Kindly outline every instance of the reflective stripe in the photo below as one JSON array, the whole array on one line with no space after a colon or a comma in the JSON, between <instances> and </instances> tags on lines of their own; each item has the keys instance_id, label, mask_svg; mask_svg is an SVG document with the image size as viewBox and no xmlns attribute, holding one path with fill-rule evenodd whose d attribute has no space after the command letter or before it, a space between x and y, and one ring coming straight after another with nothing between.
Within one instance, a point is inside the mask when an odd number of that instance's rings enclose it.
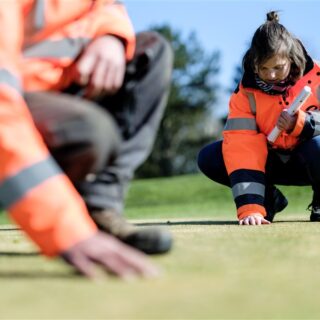
<instances>
[{"instance_id":1,"label":"reflective stripe","mask_svg":"<svg viewBox=\"0 0 320 320\"><path fill-rule=\"evenodd\" d=\"M265 186L262 184L254 182L241 182L243 183L238 183L233 186L232 189L233 197L236 198L239 196L247 194L255 194L264 197L265 193Z\"/></svg>"},{"instance_id":2,"label":"reflective stripe","mask_svg":"<svg viewBox=\"0 0 320 320\"><path fill-rule=\"evenodd\" d=\"M82 51L85 46L92 39L86 38L66 38L61 40L55 41L46 41L40 42L24 50L23 53L24 57L30 57L53 58L75 58Z\"/></svg>"},{"instance_id":3,"label":"reflective stripe","mask_svg":"<svg viewBox=\"0 0 320 320\"><path fill-rule=\"evenodd\" d=\"M231 130L253 130L257 131L257 129L256 120L251 118L233 118L227 120L224 130L226 131Z\"/></svg>"},{"instance_id":4,"label":"reflective stripe","mask_svg":"<svg viewBox=\"0 0 320 320\"><path fill-rule=\"evenodd\" d=\"M319 124L315 126L315 128L313 136L317 136L320 135L320 125Z\"/></svg>"},{"instance_id":5,"label":"reflective stripe","mask_svg":"<svg viewBox=\"0 0 320 320\"><path fill-rule=\"evenodd\" d=\"M313 136L315 136L320 135L320 116L319 112L311 112L311 113L313 116L315 123L315 128Z\"/></svg>"},{"instance_id":6,"label":"reflective stripe","mask_svg":"<svg viewBox=\"0 0 320 320\"><path fill-rule=\"evenodd\" d=\"M254 94L250 92L246 92L247 95L249 100L250 108L251 111L253 115L256 115L256 103L255 99Z\"/></svg>"},{"instance_id":7,"label":"reflective stripe","mask_svg":"<svg viewBox=\"0 0 320 320\"><path fill-rule=\"evenodd\" d=\"M61 173L61 169L57 165L53 159L50 157L42 161L32 165L20 171L17 175L7 178L0 186L0 203L3 208L6 209L24 197L26 193L34 188L46 180Z\"/></svg>"},{"instance_id":8,"label":"reflective stripe","mask_svg":"<svg viewBox=\"0 0 320 320\"><path fill-rule=\"evenodd\" d=\"M12 87L20 93L22 93L22 87L20 82L18 78L7 70L5 69L0 69L0 83L4 83Z\"/></svg>"},{"instance_id":9,"label":"reflective stripe","mask_svg":"<svg viewBox=\"0 0 320 320\"><path fill-rule=\"evenodd\" d=\"M316 93L317 99L320 104L320 84L318 87L317 85Z\"/></svg>"},{"instance_id":10,"label":"reflective stripe","mask_svg":"<svg viewBox=\"0 0 320 320\"><path fill-rule=\"evenodd\" d=\"M44 0L36 0L33 13L34 21L34 25L36 30L38 31L44 28L45 22L45 4Z\"/></svg>"}]
</instances>

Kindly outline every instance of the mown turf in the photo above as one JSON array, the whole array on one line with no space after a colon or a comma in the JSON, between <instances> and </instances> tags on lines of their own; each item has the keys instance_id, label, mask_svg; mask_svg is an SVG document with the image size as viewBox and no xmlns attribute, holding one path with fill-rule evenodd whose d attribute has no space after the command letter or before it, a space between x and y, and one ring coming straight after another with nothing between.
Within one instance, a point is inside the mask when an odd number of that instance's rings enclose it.
<instances>
[{"instance_id":1,"label":"mown turf","mask_svg":"<svg viewBox=\"0 0 320 320\"><path fill-rule=\"evenodd\" d=\"M97 283L93 283L74 274L71 269L58 260L50 261L36 254L36 249L12 226L3 225L0 234L0 284L2 289L0 299L0 318L63 319L208 319L218 318L247 319L297 319L320 318L320 310L318 300L320 252L320 224L308 222L307 206L311 196L310 188L281 188L289 198L289 208L279 215L273 225L256 227L241 227L236 224L234 207L229 190L212 183L199 175L166 179L154 179L135 182L129 192L127 214L133 221L144 225L155 224L169 228L174 234L175 244L171 254L151 258L163 269L163 275L158 279L137 281L126 283L107 276Z\"/></svg>"}]
</instances>

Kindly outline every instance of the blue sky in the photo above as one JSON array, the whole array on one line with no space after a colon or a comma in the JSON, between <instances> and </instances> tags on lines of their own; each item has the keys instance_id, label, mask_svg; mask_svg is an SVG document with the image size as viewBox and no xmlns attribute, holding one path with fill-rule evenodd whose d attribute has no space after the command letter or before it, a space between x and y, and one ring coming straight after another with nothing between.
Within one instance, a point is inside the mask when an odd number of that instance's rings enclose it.
<instances>
[{"instance_id":1,"label":"blue sky","mask_svg":"<svg viewBox=\"0 0 320 320\"><path fill-rule=\"evenodd\" d=\"M268 11L279 10L280 22L292 33L302 41L313 58L320 60L320 0L296 0L270 1L260 0L254 1L226 0L195 0L191 1L175 0L127 0L124 1L136 31L144 30L153 25L167 23L175 29L181 31L183 35L188 35L191 31L195 31L203 47L209 52L215 50L221 50L221 69L219 79L222 86L228 87L232 86L232 79L235 67L239 64L256 28L264 22Z\"/></svg>"}]
</instances>

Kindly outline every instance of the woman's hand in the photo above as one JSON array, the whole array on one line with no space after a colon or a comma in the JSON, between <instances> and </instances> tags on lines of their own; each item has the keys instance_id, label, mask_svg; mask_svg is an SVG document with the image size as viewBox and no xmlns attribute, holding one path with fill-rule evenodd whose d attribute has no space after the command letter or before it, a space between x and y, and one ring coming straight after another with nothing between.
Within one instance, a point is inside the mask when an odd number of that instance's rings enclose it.
<instances>
[{"instance_id":1,"label":"woman's hand","mask_svg":"<svg viewBox=\"0 0 320 320\"><path fill-rule=\"evenodd\" d=\"M266 224L270 224L271 222L267 220L259 213L255 213L255 214L250 215L246 217L243 219L239 220L239 224L242 225L257 225Z\"/></svg>"},{"instance_id":2,"label":"woman's hand","mask_svg":"<svg viewBox=\"0 0 320 320\"><path fill-rule=\"evenodd\" d=\"M297 119L297 115L290 115L287 111L287 109L286 109L282 111L278 119L277 123L277 127L282 131L289 133L293 130L296 124Z\"/></svg>"}]
</instances>

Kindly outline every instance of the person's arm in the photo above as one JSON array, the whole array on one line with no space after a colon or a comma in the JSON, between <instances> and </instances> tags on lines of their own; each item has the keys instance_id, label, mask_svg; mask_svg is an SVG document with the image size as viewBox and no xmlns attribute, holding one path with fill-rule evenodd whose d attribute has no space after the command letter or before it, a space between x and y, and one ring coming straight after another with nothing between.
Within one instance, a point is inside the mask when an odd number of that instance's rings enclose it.
<instances>
[{"instance_id":1,"label":"person's arm","mask_svg":"<svg viewBox=\"0 0 320 320\"><path fill-rule=\"evenodd\" d=\"M126 62L132 58L135 46L135 35L129 18L123 5L113 1L102 1L96 5L91 15L94 15L94 22L96 31L94 36L95 38L85 49L75 66L75 79L81 85L87 87L86 92L87 97L95 97L104 94L111 95L116 93L121 87L123 83L126 66Z\"/></svg>"},{"instance_id":2,"label":"person's arm","mask_svg":"<svg viewBox=\"0 0 320 320\"><path fill-rule=\"evenodd\" d=\"M90 15L92 15L91 23L92 21L91 27L96 38L107 35L111 35L117 38L121 39L125 49L125 55L127 61L131 60L134 54L136 41L135 34L132 23L127 13L125 6L121 2L112 0L103 0L101 1L96 1L96 4Z\"/></svg>"},{"instance_id":3,"label":"person's arm","mask_svg":"<svg viewBox=\"0 0 320 320\"><path fill-rule=\"evenodd\" d=\"M87 215L85 207L80 197L74 189L71 183L56 164L50 155L42 139L36 129L23 97L23 92L19 67L21 59L21 48L23 40L23 24L19 1L0 2L0 27L4 30L10 30L10 32L1 32L0 37L0 152L1 157L0 182L0 205L9 212L11 218L19 224L23 229L38 245L46 255L55 255L80 241L93 235L96 231L96 227ZM74 228L69 228L74 224Z\"/></svg>"},{"instance_id":4,"label":"person's arm","mask_svg":"<svg viewBox=\"0 0 320 320\"><path fill-rule=\"evenodd\" d=\"M0 28L11 32L0 32L0 156L1 160L0 171L0 205L9 215L37 245L46 256L57 256L61 255L78 270L86 275L92 275L91 263L95 262L99 263L109 271L120 276L153 274L155 269L142 255L109 237L102 236L97 232L97 228L87 212L86 206L68 178L60 169L50 155L41 137L36 129L31 116L24 100L19 69L19 64L21 60L21 47L23 40L23 22L21 16L21 2L17 1L0 2Z\"/></svg>"},{"instance_id":5,"label":"person's arm","mask_svg":"<svg viewBox=\"0 0 320 320\"><path fill-rule=\"evenodd\" d=\"M231 97L230 102L228 119L223 134L223 154L225 163L230 179L231 186L234 199L237 209L237 213L240 224L255 224L270 223L263 218L267 215L264 206L265 182L265 166L267 155L267 145L265 135L258 132L255 117L251 112L248 97L244 91L241 89L235 92Z\"/></svg>"},{"instance_id":6,"label":"person's arm","mask_svg":"<svg viewBox=\"0 0 320 320\"><path fill-rule=\"evenodd\" d=\"M320 106L318 103L317 109L315 108L306 112L302 110L299 110L298 115L295 119L293 127L291 124L291 132L289 128L290 135L296 137L300 140L307 140L311 138L320 134ZM287 120L288 116L281 114L281 117L287 117L282 121L288 126L290 126L290 120Z\"/></svg>"}]
</instances>

